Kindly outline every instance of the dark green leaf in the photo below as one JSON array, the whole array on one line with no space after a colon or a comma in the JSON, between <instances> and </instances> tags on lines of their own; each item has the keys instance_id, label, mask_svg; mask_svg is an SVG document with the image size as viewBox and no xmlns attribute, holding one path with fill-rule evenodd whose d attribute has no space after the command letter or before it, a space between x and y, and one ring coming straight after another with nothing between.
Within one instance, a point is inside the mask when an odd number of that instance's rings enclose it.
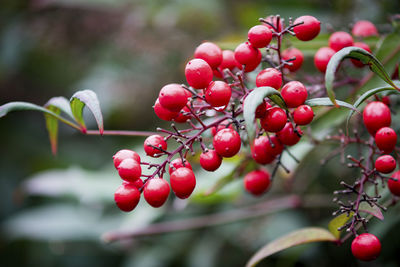
<instances>
[{"instance_id":1,"label":"dark green leaf","mask_svg":"<svg viewBox=\"0 0 400 267\"><path fill-rule=\"evenodd\" d=\"M261 248L258 252L255 253L247 263L246 266L249 267L255 266L258 262L275 253L283 250L289 248L299 245L313 242L328 241L333 242L337 241L337 238L324 228L311 227L298 230L288 234L276 240L275 240Z\"/></svg>"},{"instance_id":2,"label":"dark green leaf","mask_svg":"<svg viewBox=\"0 0 400 267\"><path fill-rule=\"evenodd\" d=\"M255 135L255 128L254 124L255 116L255 112L258 106L263 102L266 97L270 98L272 101L282 108L286 109L285 103L279 91L271 87L258 87L253 90L246 98L244 102L244 111L243 111L246 127L248 134L250 140L254 139Z\"/></svg>"},{"instance_id":3,"label":"dark green leaf","mask_svg":"<svg viewBox=\"0 0 400 267\"><path fill-rule=\"evenodd\" d=\"M94 116L98 126L101 135L104 131L103 124L103 119L101 111L99 102L97 96L93 91L89 90L82 90L84 91L79 91L74 94L71 98L70 102L72 113L78 123L81 127L81 131L85 133L86 129L85 123L83 117L83 109L86 105Z\"/></svg>"},{"instance_id":4,"label":"dark green leaf","mask_svg":"<svg viewBox=\"0 0 400 267\"><path fill-rule=\"evenodd\" d=\"M325 97L321 98L317 98L309 99L305 101L305 104L311 106L335 106L330 99L331 98ZM353 111L359 111L354 106L346 102L338 100L335 100L337 105L341 107L345 107L352 110Z\"/></svg>"},{"instance_id":5,"label":"dark green leaf","mask_svg":"<svg viewBox=\"0 0 400 267\"><path fill-rule=\"evenodd\" d=\"M349 216L345 213L339 215L334 218L329 222L328 227L329 231L338 239L340 238L341 233L342 232L337 229L345 225L348 221L348 220L352 218L354 213L352 211Z\"/></svg>"}]
</instances>

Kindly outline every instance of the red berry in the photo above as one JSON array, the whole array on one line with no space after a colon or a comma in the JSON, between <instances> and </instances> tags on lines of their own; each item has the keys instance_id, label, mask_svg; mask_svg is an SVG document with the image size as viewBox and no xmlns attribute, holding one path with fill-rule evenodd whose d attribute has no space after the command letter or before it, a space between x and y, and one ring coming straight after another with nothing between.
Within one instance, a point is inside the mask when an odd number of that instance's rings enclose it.
<instances>
[{"instance_id":1,"label":"red berry","mask_svg":"<svg viewBox=\"0 0 400 267\"><path fill-rule=\"evenodd\" d=\"M281 32L284 26L283 24L283 20L281 19L280 19L278 24L277 20L277 16L274 16L272 15L267 17L266 16L265 21L266 21L272 24L278 31L279 32ZM267 23L263 23L263 25L264 25L271 29L271 30L276 31L275 29L268 24Z\"/></svg>"},{"instance_id":2,"label":"red berry","mask_svg":"<svg viewBox=\"0 0 400 267\"><path fill-rule=\"evenodd\" d=\"M336 52L332 48L328 47L321 47L316 53L314 57L314 64L318 70L324 73L326 72L326 69L329 62L331 58Z\"/></svg>"},{"instance_id":3,"label":"red berry","mask_svg":"<svg viewBox=\"0 0 400 267\"><path fill-rule=\"evenodd\" d=\"M262 56L261 52L259 52L256 59L253 62L246 65L245 64L244 72L246 73L250 72L254 70L258 67L261 62L262 58Z\"/></svg>"},{"instance_id":4,"label":"red berry","mask_svg":"<svg viewBox=\"0 0 400 267\"><path fill-rule=\"evenodd\" d=\"M226 83L222 81L214 81L209 84L205 92L205 96L206 100L211 106L216 107L223 107L227 106L230 100L231 96L231 87Z\"/></svg>"},{"instance_id":5,"label":"red berry","mask_svg":"<svg viewBox=\"0 0 400 267\"><path fill-rule=\"evenodd\" d=\"M309 41L313 39L319 34L320 30L320 21L318 21L315 17L311 16L301 16L295 20L293 24L297 24L303 22L305 22L303 24L293 27L293 30L296 35L297 39L304 41Z\"/></svg>"},{"instance_id":6,"label":"red berry","mask_svg":"<svg viewBox=\"0 0 400 267\"><path fill-rule=\"evenodd\" d=\"M375 167L378 172L384 173L386 174L392 172L396 167L396 162L394 158L390 155L383 155L379 157L378 157L375 162Z\"/></svg>"},{"instance_id":7,"label":"red berry","mask_svg":"<svg viewBox=\"0 0 400 267\"><path fill-rule=\"evenodd\" d=\"M294 131L293 125L289 122L287 122L285 126L281 131L277 133L277 136L280 142L285 145L290 146L294 145L298 143L301 137ZM296 127L297 132L301 135L302 133L301 129L298 127Z\"/></svg>"},{"instance_id":8,"label":"red berry","mask_svg":"<svg viewBox=\"0 0 400 267\"><path fill-rule=\"evenodd\" d=\"M249 42L245 42L238 45L235 50L235 58L240 64L245 65L251 65L259 61L259 57L261 56L261 52L256 48L252 46Z\"/></svg>"},{"instance_id":9,"label":"red berry","mask_svg":"<svg viewBox=\"0 0 400 267\"><path fill-rule=\"evenodd\" d=\"M192 171L192 166L185 158L184 165L181 158L177 158L175 159L169 163L169 174L170 174L179 168L185 167L191 169Z\"/></svg>"},{"instance_id":10,"label":"red berry","mask_svg":"<svg viewBox=\"0 0 400 267\"><path fill-rule=\"evenodd\" d=\"M131 158L132 159L140 163L141 160L139 154L134 151L126 149L125 149L118 151L113 157L113 161L115 168L118 168L119 164L125 159Z\"/></svg>"},{"instance_id":11,"label":"red berry","mask_svg":"<svg viewBox=\"0 0 400 267\"><path fill-rule=\"evenodd\" d=\"M136 207L139 202L140 198L140 193L138 189L134 185L130 184L122 184L116 191L114 195L114 199L117 206L118 206L120 210L127 212L131 211Z\"/></svg>"},{"instance_id":12,"label":"red berry","mask_svg":"<svg viewBox=\"0 0 400 267\"><path fill-rule=\"evenodd\" d=\"M282 98L284 99L287 106L287 107L291 108L295 108L303 104L307 98L308 95L306 87L300 82L296 81L293 81L286 83L283 87L281 91Z\"/></svg>"},{"instance_id":13,"label":"red berry","mask_svg":"<svg viewBox=\"0 0 400 267\"><path fill-rule=\"evenodd\" d=\"M370 261L375 259L379 256L381 249L381 244L379 240L375 235L368 233L363 233L355 238L352 242L351 247L351 249L353 256L360 260L365 261Z\"/></svg>"},{"instance_id":14,"label":"red berry","mask_svg":"<svg viewBox=\"0 0 400 267\"><path fill-rule=\"evenodd\" d=\"M148 203L151 206L156 208L161 206L164 204L168 197L170 192L170 187L167 181L163 179L159 178L151 178L153 179L147 181L144 187L143 194L145 199Z\"/></svg>"},{"instance_id":15,"label":"red berry","mask_svg":"<svg viewBox=\"0 0 400 267\"><path fill-rule=\"evenodd\" d=\"M166 121L170 121L177 117L179 114L178 112L174 112L169 110L165 108L159 103L159 99L157 98L155 103L153 107L154 109L154 111L159 118Z\"/></svg>"},{"instance_id":16,"label":"red berry","mask_svg":"<svg viewBox=\"0 0 400 267\"><path fill-rule=\"evenodd\" d=\"M200 164L201 166L204 170L212 172L218 169L220 166L222 162L222 158L220 155L219 156L215 150L209 150L206 152L201 153L200 158Z\"/></svg>"},{"instance_id":17,"label":"red berry","mask_svg":"<svg viewBox=\"0 0 400 267\"><path fill-rule=\"evenodd\" d=\"M284 67L288 69L293 72L297 71L301 66L303 62L304 58L303 54L299 49L295 48L290 48L288 49L287 49L282 52L282 56L283 60L288 60L293 59L295 60L290 61L291 65L285 65Z\"/></svg>"},{"instance_id":18,"label":"red berry","mask_svg":"<svg viewBox=\"0 0 400 267\"><path fill-rule=\"evenodd\" d=\"M389 179L388 182L388 187L390 191L393 195L400 196L400 171L396 171L391 177L395 179L397 179L397 181L393 180L394 179Z\"/></svg>"},{"instance_id":19,"label":"red berry","mask_svg":"<svg viewBox=\"0 0 400 267\"><path fill-rule=\"evenodd\" d=\"M388 106L390 106L390 100L389 96L383 96L381 100L381 102L382 102Z\"/></svg>"},{"instance_id":20,"label":"red berry","mask_svg":"<svg viewBox=\"0 0 400 267\"><path fill-rule=\"evenodd\" d=\"M363 20L359 21L357 21L354 25L352 29L352 34L355 36L362 37L377 36L378 34L378 32L374 24L369 21Z\"/></svg>"},{"instance_id":21,"label":"red berry","mask_svg":"<svg viewBox=\"0 0 400 267\"><path fill-rule=\"evenodd\" d=\"M125 159L119 164L117 168L119 175L122 179L131 182L133 182L141 177L141 168L140 163L135 160L131 158L126 158L128 159Z\"/></svg>"},{"instance_id":22,"label":"red berry","mask_svg":"<svg viewBox=\"0 0 400 267\"><path fill-rule=\"evenodd\" d=\"M186 105L179 113L179 115L173 119L175 122L182 123L186 122L187 120L191 118L191 113L188 107Z\"/></svg>"},{"instance_id":23,"label":"red berry","mask_svg":"<svg viewBox=\"0 0 400 267\"><path fill-rule=\"evenodd\" d=\"M211 42L205 42L203 43L197 47L194 53L194 57L197 58L205 60L210 66L210 67L214 69L218 67L221 64L222 60L222 51L219 46Z\"/></svg>"},{"instance_id":24,"label":"red berry","mask_svg":"<svg viewBox=\"0 0 400 267\"><path fill-rule=\"evenodd\" d=\"M229 128L225 128L217 132L213 139L213 145L216 152L222 157L228 157L226 158L232 157L238 153L240 149L241 145L241 141L240 136L236 131Z\"/></svg>"},{"instance_id":25,"label":"red berry","mask_svg":"<svg viewBox=\"0 0 400 267\"><path fill-rule=\"evenodd\" d=\"M160 90L158 99L161 106L173 112L178 112L186 105L187 101L187 95L186 90L181 85L177 84L169 84L167 85L166 85Z\"/></svg>"},{"instance_id":26,"label":"red berry","mask_svg":"<svg viewBox=\"0 0 400 267\"><path fill-rule=\"evenodd\" d=\"M263 101L263 103L261 104L256 108L255 115L256 118L260 118L261 119L265 117L267 113L267 110L271 108L271 105L267 102Z\"/></svg>"},{"instance_id":27,"label":"red berry","mask_svg":"<svg viewBox=\"0 0 400 267\"><path fill-rule=\"evenodd\" d=\"M142 180L140 179L138 179L133 182L125 181L125 180L121 183L124 185L129 184L134 186L138 189L139 189L144 185Z\"/></svg>"},{"instance_id":28,"label":"red berry","mask_svg":"<svg viewBox=\"0 0 400 267\"><path fill-rule=\"evenodd\" d=\"M256 196L263 194L269 187L271 183L270 176L270 175L266 170L260 169L261 170L256 170L248 173L244 178L244 186L247 191L252 194Z\"/></svg>"},{"instance_id":29,"label":"red berry","mask_svg":"<svg viewBox=\"0 0 400 267\"><path fill-rule=\"evenodd\" d=\"M178 198L184 199L189 197L193 191L196 185L196 181L195 176L192 170L188 168L184 167L182 167L177 169L171 174L170 179L171 187L173 191Z\"/></svg>"},{"instance_id":30,"label":"red berry","mask_svg":"<svg viewBox=\"0 0 400 267\"><path fill-rule=\"evenodd\" d=\"M278 70L274 68L268 68L259 72L259 73L256 78L256 86L258 87L265 86L269 86L274 88L278 90L282 85L282 73Z\"/></svg>"},{"instance_id":31,"label":"red berry","mask_svg":"<svg viewBox=\"0 0 400 267\"><path fill-rule=\"evenodd\" d=\"M287 117L286 112L282 109L278 107L273 107L266 111L267 112L265 117L261 119L261 125L266 131L271 132L277 132L283 129L287 121Z\"/></svg>"},{"instance_id":32,"label":"red berry","mask_svg":"<svg viewBox=\"0 0 400 267\"><path fill-rule=\"evenodd\" d=\"M275 136L271 136L269 139L267 136L260 136L254 140L253 145L251 149L252 156L255 161L260 164L266 164L270 163L274 160L277 155L281 154L283 150L283 146Z\"/></svg>"},{"instance_id":33,"label":"red berry","mask_svg":"<svg viewBox=\"0 0 400 267\"><path fill-rule=\"evenodd\" d=\"M353 46L361 48L369 52L370 54L371 52L371 50L369 46L365 43L359 42L355 42L353 45ZM351 59L351 62L357 67L361 67L366 66L359 60L355 59Z\"/></svg>"},{"instance_id":34,"label":"red berry","mask_svg":"<svg viewBox=\"0 0 400 267\"><path fill-rule=\"evenodd\" d=\"M196 89L202 89L207 87L210 82L211 82L213 77L213 73L212 69L207 62L202 59L191 59L187 64L185 69L185 73L186 79L189 85Z\"/></svg>"},{"instance_id":35,"label":"red berry","mask_svg":"<svg viewBox=\"0 0 400 267\"><path fill-rule=\"evenodd\" d=\"M313 120L314 114L314 113L311 107L307 105L299 105L301 106L297 107L293 113L293 117L294 121L297 125L305 125L309 124Z\"/></svg>"},{"instance_id":36,"label":"red berry","mask_svg":"<svg viewBox=\"0 0 400 267\"><path fill-rule=\"evenodd\" d=\"M228 69L232 71L235 67L239 69L242 69L242 65L235 59L235 54L233 51L229 50L223 50L222 53L222 61L219 67L220 70Z\"/></svg>"},{"instance_id":37,"label":"red berry","mask_svg":"<svg viewBox=\"0 0 400 267\"><path fill-rule=\"evenodd\" d=\"M388 127L383 127L377 131L375 135L375 142L379 149L383 151L385 153L391 153L395 147L395 146L397 142L397 135L395 131L392 128Z\"/></svg>"},{"instance_id":38,"label":"red berry","mask_svg":"<svg viewBox=\"0 0 400 267\"><path fill-rule=\"evenodd\" d=\"M229 120L225 120L223 121L219 124L218 125L217 127L212 127L211 130L212 135L215 136L215 134L221 130L226 128L230 128L230 129L234 130L233 124L228 121Z\"/></svg>"},{"instance_id":39,"label":"red berry","mask_svg":"<svg viewBox=\"0 0 400 267\"><path fill-rule=\"evenodd\" d=\"M377 101L373 101L373 102L368 103L363 112L363 120L366 127L370 134L375 135L376 132L381 128L390 126L391 122L391 115L390 110L384 103Z\"/></svg>"},{"instance_id":40,"label":"red berry","mask_svg":"<svg viewBox=\"0 0 400 267\"><path fill-rule=\"evenodd\" d=\"M272 33L270 29L264 25L257 25L253 27L248 31L248 39L252 46L256 48L262 48L267 46L271 41L272 37Z\"/></svg>"},{"instance_id":41,"label":"red berry","mask_svg":"<svg viewBox=\"0 0 400 267\"><path fill-rule=\"evenodd\" d=\"M156 155L164 152L162 150L166 150L167 148L167 144L162 136L158 135L153 135L148 137L147 137L145 141L144 142L144 149L147 155L153 157L158 157L161 155L155 156ZM157 148L161 148L161 151L160 149Z\"/></svg>"},{"instance_id":42,"label":"red berry","mask_svg":"<svg viewBox=\"0 0 400 267\"><path fill-rule=\"evenodd\" d=\"M330 46L333 50L338 51L342 49L343 48L348 47L353 45L353 40L352 36L348 33L346 32L340 31L332 34L329 39L329 48Z\"/></svg>"}]
</instances>

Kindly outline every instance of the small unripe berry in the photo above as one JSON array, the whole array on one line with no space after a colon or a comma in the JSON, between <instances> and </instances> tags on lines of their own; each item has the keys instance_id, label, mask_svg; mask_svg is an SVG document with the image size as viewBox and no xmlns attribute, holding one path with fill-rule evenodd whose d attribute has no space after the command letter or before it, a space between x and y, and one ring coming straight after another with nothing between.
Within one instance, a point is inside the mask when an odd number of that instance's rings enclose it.
<instances>
[{"instance_id":1,"label":"small unripe berry","mask_svg":"<svg viewBox=\"0 0 400 267\"><path fill-rule=\"evenodd\" d=\"M295 20L293 24L297 24L303 22L305 22L303 24L293 27L293 31L298 39L304 41L309 41L313 39L319 34L320 30L320 21L318 21L315 17L311 16L301 16Z\"/></svg>"},{"instance_id":2,"label":"small unripe berry","mask_svg":"<svg viewBox=\"0 0 400 267\"><path fill-rule=\"evenodd\" d=\"M140 163L141 160L139 154L134 151L126 149L125 149L118 151L113 157L113 161L115 169L116 168L118 168L119 164L125 159L131 158L132 159Z\"/></svg>"},{"instance_id":3,"label":"small unripe berry","mask_svg":"<svg viewBox=\"0 0 400 267\"><path fill-rule=\"evenodd\" d=\"M394 158L390 155L383 155L379 157L378 157L375 162L375 167L377 171L386 174L392 172L396 167L396 162Z\"/></svg>"},{"instance_id":4,"label":"small unripe berry","mask_svg":"<svg viewBox=\"0 0 400 267\"><path fill-rule=\"evenodd\" d=\"M352 29L352 33L354 36L361 37L377 36L378 34L378 32L374 24L369 21L363 20L359 21L357 21L354 25Z\"/></svg>"},{"instance_id":5,"label":"small unripe berry","mask_svg":"<svg viewBox=\"0 0 400 267\"><path fill-rule=\"evenodd\" d=\"M170 187L168 183L168 182L163 179L159 178L153 178L149 180L145 184L144 188L143 193L146 202L153 207L157 208L163 205L167 199L169 195L170 191Z\"/></svg>"},{"instance_id":6,"label":"small unripe berry","mask_svg":"<svg viewBox=\"0 0 400 267\"><path fill-rule=\"evenodd\" d=\"M213 145L216 152L222 157L228 157L226 158L232 157L238 153L240 149L241 145L241 141L240 136L236 131L229 128L226 128L221 130L216 133L213 139Z\"/></svg>"},{"instance_id":7,"label":"small unripe berry","mask_svg":"<svg viewBox=\"0 0 400 267\"><path fill-rule=\"evenodd\" d=\"M367 52L371 53L371 50L369 46L365 43L359 42L355 42L353 45L353 46L361 48L367 51ZM361 67L365 66L360 60L356 59L351 59L351 63L352 62L354 66L361 68Z\"/></svg>"},{"instance_id":8,"label":"small unripe berry","mask_svg":"<svg viewBox=\"0 0 400 267\"><path fill-rule=\"evenodd\" d=\"M253 27L248 31L248 39L252 46L256 48L262 48L267 46L271 41L272 37L272 33L270 29L264 25L257 25Z\"/></svg>"},{"instance_id":9,"label":"small unripe berry","mask_svg":"<svg viewBox=\"0 0 400 267\"><path fill-rule=\"evenodd\" d=\"M261 170L256 170L248 173L244 178L244 186L246 190L247 191L252 194L256 196L258 196L264 193L269 187L271 183L270 176L270 175L266 170L260 169Z\"/></svg>"},{"instance_id":10,"label":"small unripe berry","mask_svg":"<svg viewBox=\"0 0 400 267\"><path fill-rule=\"evenodd\" d=\"M133 182L140 178L142 170L141 169L140 163L135 160L131 158L126 158L128 159L124 159L118 166L117 169L120 177L124 180L131 182Z\"/></svg>"},{"instance_id":11,"label":"small unripe berry","mask_svg":"<svg viewBox=\"0 0 400 267\"><path fill-rule=\"evenodd\" d=\"M213 73L212 69L207 62L202 59L191 59L187 64L185 69L185 73L186 79L189 85L196 89L202 89L207 87L210 82L211 82L213 77Z\"/></svg>"},{"instance_id":12,"label":"small unripe berry","mask_svg":"<svg viewBox=\"0 0 400 267\"><path fill-rule=\"evenodd\" d=\"M326 71L327 66L331 58L336 52L332 48L328 47L321 47L316 53L314 57L314 64L319 71L325 73Z\"/></svg>"},{"instance_id":13,"label":"small unripe berry","mask_svg":"<svg viewBox=\"0 0 400 267\"><path fill-rule=\"evenodd\" d=\"M258 49L252 46L249 42L245 42L238 45L235 50L235 58L240 64L245 65L251 65L259 61L259 56L260 58L261 53Z\"/></svg>"},{"instance_id":14,"label":"small unripe berry","mask_svg":"<svg viewBox=\"0 0 400 267\"><path fill-rule=\"evenodd\" d=\"M201 166L204 170L212 172L218 169L220 166L222 162L222 157L214 150L209 150L206 152L201 153L200 158L200 164Z\"/></svg>"},{"instance_id":15,"label":"small unripe berry","mask_svg":"<svg viewBox=\"0 0 400 267\"><path fill-rule=\"evenodd\" d=\"M188 168L184 167L182 167L177 169L171 174L170 179L171 187L173 191L178 198L184 199L189 197L193 191L196 185L196 181L195 176L192 170Z\"/></svg>"},{"instance_id":16,"label":"small unripe berry","mask_svg":"<svg viewBox=\"0 0 400 267\"><path fill-rule=\"evenodd\" d=\"M184 163L183 163L181 158L177 158L175 159L169 163L169 174L170 174L179 168L185 167L191 169L192 171L192 167L190 163L186 160L185 159Z\"/></svg>"},{"instance_id":17,"label":"small unripe berry","mask_svg":"<svg viewBox=\"0 0 400 267\"><path fill-rule=\"evenodd\" d=\"M194 57L197 58L205 60L210 66L213 69L217 68L221 63L222 61L222 51L219 46L211 42L205 42L203 43L197 47L194 53Z\"/></svg>"},{"instance_id":18,"label":"small unripe berry","mask_svg":"<svg viewBox=\"0 0 400 267\"><path fill-rule=\"evenodd\" d=\"M388 187L391 193L396 196L400 196L400 171L396 171L391 177L395 179L397 179L397 181L393 180L394 179L389 179L388 182Z\"/></svg>"},{"instance_id":19,"label":"small unripe berry","mask_svg":"<svg viewBox=\"0 0 400 267\"><path fill-rule=\"evenodd\" d=\"M397 142L397 135L395 131L392 128L388 127L382 127L376 132L375 137L375 142L379 149L383 151L385 153L391 153L394 149Z\"/></svg>"},{"instance_id":20,"label":"small unripe berry","mask_svg":"<svg viewBox=\"0 0 400 267\"><path fill-rule=\"evenodd\" d=\"M266 131L271 132L277 132L283 129L287 121L287 117L286 112L282 109L278 107L273 107L266 111L267 112L264 118L261 119L261 125Z\"/></svg>"},{"instance_id":21,"label":"small unripe berry","mask_svg":"<svg viewBox=\"0 0 400 267\"><path fill-rule=\"evenodd\" d=\"M351 247L352 254L358 259L364 261L370 261L376 259L379 255L381 251L381 244L379 240L375 235L368 233L363 233L355 238L352 242Z\"/></svg>"},{"instance_id":22,"label":"small unripe berry","mask_svg":"<svg viewBox=\"0 0 400 267\"><path fill-rule=\"evenodd\" d=\"M374 101L367 104L367 105L364 109L363 114L363 118L364 124L370 134L375 135L375 134L380 128L385 127L389 127L391 123L391 116L390 109L383 103L378 101Z\"/></svg>"},{"instance_id":23,"label":"small unripe berry","mask_svg":"<svg viewBox=\"0 0 400 267\"><path fill-rule=\"evenodd\" d=\"M295 48L288 48L282 52L282 59L287 61L294 58L294 60L290 61L291 65L285 65L284 67L288 69L292 72L299 70L303 62L304 58L303 54L299 49Z\"/></svg>"},{"instance_id":24,"label":"small unripe berry","mask_svg":"<svg viewBox=\"0 0 400 267\"><path fill-rule=\"evenodd\" d=\"M227 106L230 100L232 92L231 87L226 83L222 81L214 81L209 84L205 92L205 97L207 102L213 107L223 107Z\"/></svg>"},{"instance_id":25,"label":"small unripe berry","mask_svg":"<svg viewBox=\"0 0 400 267\"><path fill-rule=\"evenodd\" d=\"M144 149L147 155L153 157L158 157L161 155L156 155L164 152L162 151L167 149L167 144L162 136L158 135L153 135L148 137L147 137L145 141L144 142Z\"/></svg>"},{"instance_id":26,"label":"small unripe berry","mask_svg":"<svg viewBox=\"0 0 400 267\"><path fill-rule=\"evenodd\" d=\"M284 99L287 106L287 107L291 108L295 108L303 104L307 98L308 95L306 87L300 82L296 81L293 81L286 83L283 87L281 91L282 98Z\"/></svg>"},{"instance_id":27,"label":"small unripe berry","mask_svg":"<svg viewBox=\"0 0 400 267\"><path fill-rule=\"evenodd\" d=\"M166 85L160 90L158 99L162 107L169 110L173 112L178 112L186 105L187 101L187 95L186 90L181 85L177 84L170 84Z\"/></svg>"},{"instance_id":28,"label":"small unripe berry","mask_svg":"<svg viewBox=\"0 0 400 267\"><path fill-rule=\"evenodd\" d=\"M301 137L302 132L300 128L298 127L296 127L298 134L294 131L293 125L289 122L287 122L285 126L281 131L277 133L277 136L280 142L285 145L290 146L294 145L298 143Z\"/></svg>"},{"instance_id":29,"label":"small unripe berry","mask_svg":"<svg viewBox=\"0 0 400 267\"><path fill-rule=\"evenodd\" d=\"M329 48L330 46L333 50L338 51L342 49L343 48L348 47L353 45L353 40L352 36L348 33L346 32L340 31L332 34L329 39Z\"/></svg>"},{"instance_id":30,"label":"small unripe berry","mask_svg":"<svg viewBox=\"0 0 400 267\"><path fill-rule=\"evenodd\" d=\"M301 106L297 107L293 113L293 117L294 121L297 125L305 125L309 124L313 120L314 114L314 113L311 107L307 105L299 105Z\"/></svg>"},{"instance_id":31,"label":"small unripe berry","mask_svg":"<svg viewBox=\"0 0 400 267\"><path fill-rule=\"evenodd\" d=\"M174 112L169 110L165 108L159 103L159 99L157 98L155 103L153 107L155 114L161 119L166 121L170 121L177 117L179 114L178 112Z\"/></svg>"},{"instance_id":32,"label":"small unripe berry","mask_svg":"<svg viewBox=\"0 0 400 267\"><path fill-rule=\"evenodd\" d=\"M281 154L283 150L283 146L282 145L279 141L277 137L273 136L272 135L269 139L267 136L260 136L254 140L251 150L252 156L255 161L260 164L268 164L272 162L275 158L277 155Z\"/></svg>"},{"instance_id":33,"label":"small unripe berry","mask_svg":"<svg viewBox=\"0 0 400 267\"><path fill-rule=\"evenodd\" d=\"M282 73L278 70L274 68L268 68L259 72L259 73L256 78L256 86L258 87L265 86L269 86L274 88L278 90L282 85Z\"/></svg>"},{"instance_id":34,"label":"small unripe berry","mask_svg":"<svg viewBox=\"0 0 400 267\"><path fill-rule=\"evenodd\" d=\"M120 186L116 191L114 195L114 199L116 204L120 210L127 212L131 211L136 207L139 202L140 198L140 193L138 189L133 185L128 183L128 184L125 183Z\"/></svg>"}]
</instances>

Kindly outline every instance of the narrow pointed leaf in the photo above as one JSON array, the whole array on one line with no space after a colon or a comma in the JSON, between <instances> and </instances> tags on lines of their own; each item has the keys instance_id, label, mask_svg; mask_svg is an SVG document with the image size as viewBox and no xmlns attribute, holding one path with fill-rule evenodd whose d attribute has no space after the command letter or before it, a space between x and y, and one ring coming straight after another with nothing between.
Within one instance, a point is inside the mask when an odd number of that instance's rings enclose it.
<instances>
[{"instance_id":1,"label":"narrow pointed leaf","mask_svg":"<svg viewBox=\"0 0 400 267\"><path fill-rule=\"evenodd\" d=\"M399 89L393 82L378 59L373 55L361 48L355 47L346 47L341 50L333 55L328 64L327 69L325 75L325 84L327 91L328 95L332 102L336 105L335 94L333 90L333 83L335 78L335 74L342 60L346 58L351 58L360 60L363 63L369 66L370 69L379 76L383 80L390 85L399 90Z\"/></svg>"},{"instance_id":2,"label":"narrow pointed leaf","mask_svg":"<svg viewBox=\"0 0 400 267\"><path fill-rule=\"evenodd\" d=\"M45 116L46 126L49 136L52 152L54 156L57 153L58 135L58 120L54 117L46 113L43 115ZM62 112L57 108L53 106L50 106L46 108L58 115Z\"/></svg>"},{"instance_id":3,"label":"narrow pointed leaf","mask_svg":"<svg viewBox=\"0 0 400 267\"><path fill-rule=\"evenodd\" d=\"M354 213L352 211L349 215L346 213L341 214L332 219L329 223L328 226L329 231L338 239L340 238L341 233L342 232L337 229L343 226L352 218Z\"/></svg>"},{"instance_id":4,"label":"narrow pointed leaf","mask_svg":"<svg viewBox=\"0 0 400 267\"><path fill-rule=\"evenodd\" d=\"M375 205L374 205L371 207L368 203L364 202L361 202L359 208L359 209L361 212L365 212L381 220L384 220L384 217L382 212L380 208Z\"/></svg>"},{"instance_id":5,"label":"narrow pointed leaf","mask_svg":"<svg viewBox=\"0 0 400 267\"><path fill-rule=\"evenodd\" d=\"M61 96L59 97L54 97L49 100L49 101L43 106L47 108L51 106L52 106L58 109L62 112L68 115L71 119L75 119L73 114L72 113L70 105L70 102L65 97L61 97Z\"/></svg>"},{"instance_id":6,"label":"narrow pointed leaf","mask_svg":"<svg viewBox=\"0 0 400 267\"><path fill-rule=\"evenodd\" d=\"M255 128L254 124L255 116L255 112L257 108L263 101L267 97L271 99L275 103L282 108L286 109L285 103L279 91L271 87L258 87L253 90L246 98L244 102L244 111L243 111L246 127L248 134L250 140L253 140L255 136Z\"/></svg>"},{"instance_id":7,"label":"narrow pointed leaf","mask_svg":"<svg viewBox=\"0 0 400 267\"><path fill-rule=\"evenodd\" d=\"M305 101L305 104L311 106L335 106L331 99L327 97L322 97L324 98L317 98L309 99ZM352 110L353 112L356 111L358 112L358 110L352 105L344 101L336 100L335 101L338 107L345 107Z\"/></svg>"},{"instance_id":8,"label":"narrow pointed leaf","mask_svg":"<svg viewBox=\"0 0 400 267\"><path fill-rule=\"evenodd\" d=\"M86 105L94 116L98 126L101 135L104 131L103 124L103 119L101 111L99 102L97 96L93 91L89 90L82 90L84 91L79 91L74 94L71 98L70 103L72 113L76 120L79 124L82 132L86 133L86 128L85 123L83 117L83 109Z\"/></svg>"},{"instance_id":9,"label":"narrow pointed leaf","mask_svg":"<svg viewBox=\"0 0 400 267\"><path fill-rule=\"evenodd\" d=\"M248 267L252 267L256 265L260 261L273 254L286 249L303 244L314 242L328 241L333 242L337 241L337 238L331 233L327 230L323 228L313 227L305 228L290 233L276 240L275 240L263 247L257 252L253 255L246 265Z\"/></svg>"}]
</instances>

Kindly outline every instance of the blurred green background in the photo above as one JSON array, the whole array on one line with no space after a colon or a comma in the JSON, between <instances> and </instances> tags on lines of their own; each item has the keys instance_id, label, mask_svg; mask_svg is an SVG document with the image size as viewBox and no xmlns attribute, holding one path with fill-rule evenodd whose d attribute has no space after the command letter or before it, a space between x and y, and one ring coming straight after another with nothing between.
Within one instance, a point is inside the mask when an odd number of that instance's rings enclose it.
<instances>
[{"instance_id":1,"label":"blurred green background","mask_svg":"<svg viewBox=\"0 0 400 267\"><path fill-rule=\"evenodd\" d=\"M42 114L31 112L17 112L0 119L0 146L2 153L0 164L0 266L200 266L242 266L259 247L289 231L306 226L326 225L334 208L330 201L332 191L338 188L338 179L352 174L334 160L323 169L319 168L320 153L313 153L303 163L297 175L297 180L305 179L307 193L323 194L321 207L287 210L258 218L200 230L141 237L113 244L106 244L99 239L104 232L117 229L136 229L154 222L188 218L205 214L230 210L259 201L269 200L270 196L255 200L243 193L239 179L214 198L204 199L195 196L191 202L171 200L162 209L152 209L142 201L138 208L130 214L123 214L113 206L113 193L121 181L113 168L111 157L118 149L141 147L144 138L84 136L62 125L60 129L58 156L52 156ZM101 103L106 129L153 130L162 123L152 111L152 106L160 88L167 83L185 81L183 71L186 61L191 57L195 47L205 39L225 44L237 44L245 40L247 30L257 23L258 18L277 13L286 18L309 14L321 20L323 34L333 30L349 30L352 23L360 19L368 19L375 23L381 32L388 31L389 17L400 12L400 1L346 0L325 1L319 0L259 1L209 0L166 1L161 0L2 0L0 6L0 105L12 101L27 101L42 105L53 96L64 96L68 98L77 90L90 89L96 92ZM358 265L351 255L348 242L341 247L325 244L314 244L285 251L260 264L271 266L319 266ZM399 207L391 210L384 223L371 222L372 229L381 234L383 246L382 256L370 266L399 266L398 254L400 234ZM198 170L199 190L210 187L216 179L230 172L233 164L227 162L216 174L210 175ZM278 187L285 182L276 180L276 196L283 192ZM96 127L90 114L86 114L89 127ZM328 147L318 152L330 151Z\"/></svg>"}]
</instances>

